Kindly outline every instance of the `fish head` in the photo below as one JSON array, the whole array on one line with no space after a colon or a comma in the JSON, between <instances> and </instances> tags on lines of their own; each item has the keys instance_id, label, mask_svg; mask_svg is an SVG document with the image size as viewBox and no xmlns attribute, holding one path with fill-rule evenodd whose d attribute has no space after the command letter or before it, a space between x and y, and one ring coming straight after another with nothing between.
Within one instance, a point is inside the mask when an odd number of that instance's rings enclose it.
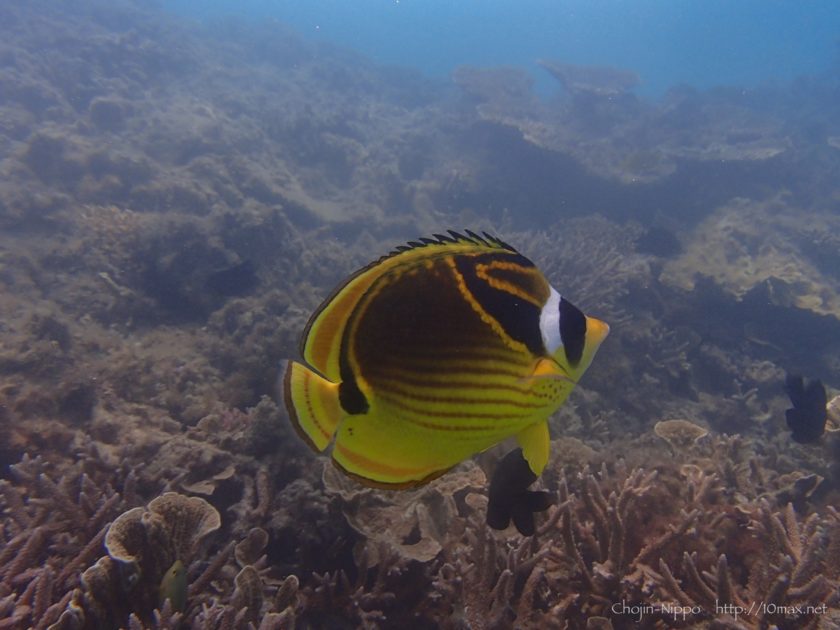
<instances>
[{"instance_id":1,"label":"fish head","mask_svg":"<svg viewBox=\"0 0 840 630\"><path fill-rule=\"evenodd\" d=\"M609 333L609 326L601 320L587 315L558 293L555 289L551 288L551 295L543 308L540 320L540 326L544 344L549 353L570 379L576 383L590 365L599 347Z\"/></svg>"},{"instance_id":2,"label":"fish head","mask_svg":"<svg viewBox=\"0 0 840 630\"><path fill-rule=\"evenodd\" d=\"M580 354L567 352L568 348L562 345L557 349L553 357L573 382L577 383L589 367L600 346L609 333L609 325L594 317L586 316L586 331Z\"/></svg>"}]
</instances>

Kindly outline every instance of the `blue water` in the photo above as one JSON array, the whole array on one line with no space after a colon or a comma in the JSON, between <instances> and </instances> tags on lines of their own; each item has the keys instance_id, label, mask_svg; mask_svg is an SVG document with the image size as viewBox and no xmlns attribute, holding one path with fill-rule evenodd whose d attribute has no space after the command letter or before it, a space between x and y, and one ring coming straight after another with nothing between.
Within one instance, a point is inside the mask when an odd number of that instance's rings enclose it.
<instances>
[{"instance_id":1,"label":"blue water","mask_svg":"<svg viewBox=\"0 0 840 630\"><path fill-rule=\"evenodd\" d=\"M838 42L840 38L840 4L835 0L464 0L165 0L164 5L184 14L202 19L233 15L259 19L270 17L282 20L313 39L328 41L351 47L382 63L412 66L432 76L445 77L459 64L521 66L531 71L543 93L554 86L533 63L538 58L552 58L574 63L612 65L636 70L643 80L638 92L657 97L671 86L685 83L702 89L719 85L753 86L806 74L819 74L838 64Z\"/></svg>"}]
</instances>

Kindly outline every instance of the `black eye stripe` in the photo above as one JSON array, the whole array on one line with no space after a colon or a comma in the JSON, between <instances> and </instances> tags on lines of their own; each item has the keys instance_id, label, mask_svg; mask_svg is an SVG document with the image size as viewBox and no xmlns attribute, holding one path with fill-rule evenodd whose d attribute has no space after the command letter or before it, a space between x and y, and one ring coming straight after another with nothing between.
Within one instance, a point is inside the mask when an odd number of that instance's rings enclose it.
<instances>
[{"instance_id":1,"label":"black eye stripe","mask_svg":"<svg viewBox=\"0 0 840 630\"><path fill-rule=\"evenodd\" d=\"M488 315L497 321L507 334L513 339L522 343L536 356L542 356L546 354L539 325L540 317L539 307L504 290L493 287L477 275L476 264L496 259L517 264L526 269L535 265L522 255L505 253L473 258L455 257L456 269L463 279L467 289ZM527 288L522 282L521 277L516 277L519 288Z\"/></svg>"},{"instance_id":2,"label":"black eye stripe","mask_svg":"<svg viewBox=\"0 0 840 630\"><path fill-rule=\"evenodd\" d=\"M572 366L577 365L581 359L585 343L586 331L586 317L579 309L566 299L561 297L559 308L559 322L561 339L568 362Z\"/></svg>"}]
</instances>

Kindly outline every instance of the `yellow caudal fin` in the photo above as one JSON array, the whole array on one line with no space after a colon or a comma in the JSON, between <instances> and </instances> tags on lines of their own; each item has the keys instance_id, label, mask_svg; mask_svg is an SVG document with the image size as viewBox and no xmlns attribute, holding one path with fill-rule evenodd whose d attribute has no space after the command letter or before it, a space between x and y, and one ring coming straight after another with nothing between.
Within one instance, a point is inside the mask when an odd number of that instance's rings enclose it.
<instances>
[{"instance_id":1,"label":"yellow caudal fin","mask_svg":"<svg viewBox=\"0 0 840 630\"><path fill-rule=\"evenodd\" d=\"M344 413L340 406L338 394L339 386L317 374L307 367L294 361L288 361L282 376L283 390L283 398L290 420L302 439L308 443L312 449L319 452L326 449L333 437Z\"/></svg>"},{"instance_id":2,"label":"yellow caudal fin","mask_svg":"<svg viewBox=\"0 0 840 630\"><path fill-rule=\"evenodd\" d=\"M547 463L549 456L550 437L547 422L543 421L528 426L517 434L517 440L522 448L523 455L532 471L538 476L541 474Z\"/></svg>"}]
</instances>

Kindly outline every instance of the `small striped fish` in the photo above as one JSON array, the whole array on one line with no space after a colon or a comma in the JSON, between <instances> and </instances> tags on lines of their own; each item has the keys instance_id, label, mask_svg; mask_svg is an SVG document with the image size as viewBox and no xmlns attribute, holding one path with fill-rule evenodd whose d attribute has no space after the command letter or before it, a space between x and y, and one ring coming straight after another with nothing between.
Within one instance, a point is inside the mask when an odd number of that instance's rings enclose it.
<instances>
[{"instance_id":1,"label":"small striped fish","mask_svg":"<svg viewBox=\"0 0 840 630\"><path fill-rule=\"evenodd\" d=\"M591 361L610 328L602 321L585 315L551 287L534 263L494 236L452 232L406 244L350 276L312 315L302 337L301 353L308 366L289 360L282 376L284 399L290 419L303 439L318 453L334 442L332 457L338 468L367 485L394 488L413 487L427 482L469 457L515 434L533 474L540 475L549 457L548 417L563 403Z\"/></svg>"}]
</instances>

